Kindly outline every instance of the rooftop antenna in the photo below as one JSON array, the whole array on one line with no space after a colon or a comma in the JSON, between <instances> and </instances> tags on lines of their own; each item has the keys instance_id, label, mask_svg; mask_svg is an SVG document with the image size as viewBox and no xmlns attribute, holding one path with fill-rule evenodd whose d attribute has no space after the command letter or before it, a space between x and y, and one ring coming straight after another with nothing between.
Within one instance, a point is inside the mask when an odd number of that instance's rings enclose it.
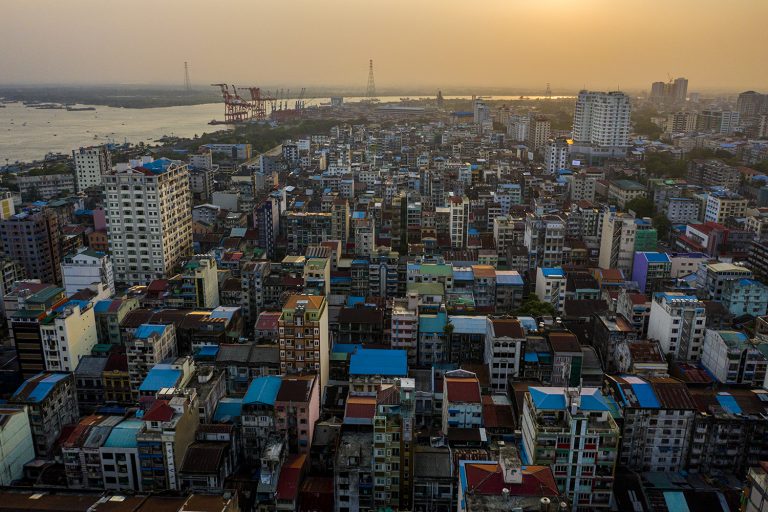
<instances>
[{"instance_id":1,"label":"rooftop antenna","mask_svg":"<svg viewBox=\"0 0 768 512\"><path fill-rule=\"evenodd\" d=\"M369 70L367 86L366 91L366 101L376 101L376 92L374 76L373 63L372 58L369 62Z\"/></svg>"},{"instance_id":2,"label":"rooftop antenna","mask_svg":"<svg viewBox=\"0 0 768 512\"><path fill-rule=\"evenodd\" d=\"M188 62L186 61L184 62L185 84L185 89L187 93L191 93L191 83L190 79Z\"/></svg>"}]
</instances>

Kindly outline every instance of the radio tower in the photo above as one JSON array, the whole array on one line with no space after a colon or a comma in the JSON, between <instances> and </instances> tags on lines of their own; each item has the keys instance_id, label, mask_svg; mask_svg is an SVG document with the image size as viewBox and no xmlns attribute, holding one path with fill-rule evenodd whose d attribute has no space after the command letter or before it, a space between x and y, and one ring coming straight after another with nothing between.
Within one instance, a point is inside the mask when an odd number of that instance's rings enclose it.
<instances>
[{"instance_id":1,"label":"radio tower","mask_svg":"<svg viewBox=\"0 0 768 512\"><path fill-rule=\"evenodd\" d=\"M376 91L374 78L373 63L372 58L369 62L369 70L368 79L365 98L367 102L374 102L378 101L376 97Z\"/></svg>"},{"instance_id":2,"label":"radio tower","mask_svg":"<svg viewBox=\"0 0 768 512\"><path fill-rule=\"evenodd\" d=\"M550 86L550 83L547 83L546 86L545 95L547 99L551 99L552 94Z\"/></svg>"},{"instance_id":3,"label":"radio tower","mask_svg":"<svg viewBox=\"0 0 768 512\"><path fill-rule=\"evenodd\" d=\"M185 89L187 93L191 93L191 82L190 80L188 63L187 61L184 62L185 82Z\"/></svg>"}]
</instances>

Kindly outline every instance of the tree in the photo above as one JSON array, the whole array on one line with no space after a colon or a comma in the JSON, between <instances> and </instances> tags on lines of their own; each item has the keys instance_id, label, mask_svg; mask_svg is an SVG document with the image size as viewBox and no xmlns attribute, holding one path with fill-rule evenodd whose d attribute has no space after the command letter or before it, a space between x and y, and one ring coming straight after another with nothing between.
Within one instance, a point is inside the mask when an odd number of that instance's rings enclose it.
<instances>
[{"instance_id":1,"label":"tree","mask_svg":"<svg viewBox=\"0 0 768 512\"><path fill-rule=\"evenodd\" d=\"M534 317L547 316L555 316L555 311L554 306L550 303L541 301L535 294L530 294L523 302L516 312L516 316L530 316Z\"/></svg>"},{"instance_id":2,"label":"tree","mask_svg":"<svg viewBox=\"0 0 768 512\"><path fill-rule=\"evenodd\" d=\"M656 229L658 237L661 240L666 241L669 237L671 231L672 225L668 218L664 214L659 214L654 216L652 220L653 227Z\"/></svg>"},{"instance_id":3,"label":"tree","mask_svg":"<svg viewBox=\"0 0 768 512\"><path fill-rule=\"evenodd\" d=\"M652 200L648 198L644 197L639 197L626 202L626 210L630 210L634 211L637 217L652 217L654 213L654 204Z\"/></svg>"}]
</instances>

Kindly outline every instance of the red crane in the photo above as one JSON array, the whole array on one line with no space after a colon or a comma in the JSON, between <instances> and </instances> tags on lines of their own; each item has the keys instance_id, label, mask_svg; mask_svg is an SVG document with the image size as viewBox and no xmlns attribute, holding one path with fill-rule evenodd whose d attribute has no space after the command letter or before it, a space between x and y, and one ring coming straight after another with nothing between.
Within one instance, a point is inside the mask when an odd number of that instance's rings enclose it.
<instances>
[{"instance_id":1,"label":"red crane","mask_svg":"<svg viewBox=\"0 0 768 512\"><path fill-rule=\"evenodd\" d=\"M230 92L228 85L223 83L211 85L220 88L225 105L225 123L235 123L247 121L252 115L252 108L249 102L240 97L234 85L232 87L234 94Z\"/></svg>"}]
</instances>

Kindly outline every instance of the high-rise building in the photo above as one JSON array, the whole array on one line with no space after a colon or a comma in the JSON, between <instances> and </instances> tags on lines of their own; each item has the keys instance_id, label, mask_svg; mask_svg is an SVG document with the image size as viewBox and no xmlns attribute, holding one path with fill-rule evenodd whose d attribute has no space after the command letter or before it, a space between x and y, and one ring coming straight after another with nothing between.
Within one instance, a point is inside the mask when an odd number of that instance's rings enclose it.
<instances>
[{"instance_id":1,"label":"high-rise building","mask_svg":"<svg viewBox=\"0 0 768 512\"><path fill-rule=\"evenodd\" d=\"M705 334L705 327L706 313L704 304L695 297L678 292L670 292L664 293L658 292L653 297L649 321L648 338L659 342L663 352L679 360L687 360L696 361L700 359L702 346Z\"/></svg>"},{"instance_id":2,"label":"high-rise building","mask_svg":"<svg viewBox=\"0 0 768 512\"><path fill-rule=\"evenodd\" d=\"M490 120L490 110L483 100L479 99L475 99L473 103L473 117L474 123L482 125L485 122Z\"/></svg>"},{"instance_id":3,"label":"high-rise building","mask_svg":"<svg viewBox=\"0 0 768 512\"><path fill-rule=\"evenodd\" d=\"M78 191L83 191L91 187L99 187L102 183L102 176L110 172L112 166L110 154L106 146L98 146L96 147L82 147L72 151L74 161L76 182Z\"/></svg>"},{"instance_id":4,"label":"high-rise building","mask_svg":"<svg viewBox=\"0 0 768 512\"><path fill-rule=\"evenodd\" d=\"M621 270L625 276L630 276L632 271L636 233L637 229L634 217L626 213L611 211L606 211L603 215L602 231L599 256L599 266L604 269L615 268Z\"/></svg>"},{"instance_id":5,"label":"high-rise building","mask_svg":"<svg viewBox=\"0 0 768 512\"><path fill-rule=\"evenodd\" d=\"M686 101L687 97L688 83L688 79L682 77L674 79L672 86L672 100L677 103L681 103Z\"/></svg>"},{"instance_id":6,"label":"high-rise building","mask_svg":"<svg viewBox=\"0 0 768 512\"><path fill-rule=\"evenodd\" d=\"M768 95L759 93L754 91L747 91L739 94L737 101L736 108L741 117L746 120L752 120L763 114L768 114Z\"/></svg>"},{"instance_id":7,"label":"high-rise building","mask_svg":"<svg viewBox=\"0 0 768 512\"><path fill-rule=\"evenodd\" d=\"M120 165L114 172L104 176L109 243L114 265L116 282L129 285L144 284L155 279L161 279L172 273L174 267L192 254L191 203L189 178L186 164L164 158L152 161L150 157Z\"/></svg>"},{"instance_id":8,"label":"high-rise building","mask_svg":"<svg viewBox=\"0 0 768 512\"><path fill-rule=\"evenodd\" d=\"M529 150L536 151L544 147L550 136L550 131L551 123L546 117L540 116L530 116L529 125L526 142Z\"/></svg>"},{"instance_id":9,"label":"high-rise building","mask_svg":"<svg viewBox=\"0 0 768 512\"><path fill-rule=\"evenodd\" d=\"M524 396L522 419L522 443L531 464L551 466L559 489L572 503L572 511L610 509L612 502L614 476L620 437L620 430L612 415L610 407L598 388L530 387Z\"/></svg>"},{"instance_id":10,"label":"high-rise building","mask_svg":"<svg viewBox=\"0 0 768 512\"><path fill-rule=\"evenodd\" d=\"M529 268L544 267L555 267L561 265L563 261L563 251L565 236L565 223L559 215L537 215L533 213L528 213L525 220L525 231L523 245L528 249L529 263Z\"/></svg>"},{"instance_id":11,"label":"high-rise building","mask_svg":"<svg viewBox=\"0 0 768 512\"><path fill-rule=\"evenodd\" d=\"M58 217L48 210L31 209L14 215L7 219L0 221L0 245L5 256L21 264L28 279L37 279L45 283L61 283L61 268L59 264L61 259L61 234Z\"/></svg>"},{"instance_id":12,"label":"high-rise building","mask_svg":"<svg viewBox=\"0 0 768 512\"><path fill-rule=\"evenodd\" d=\"M697 411L697 407L684 382L668 377L644 379L636 376L624 376L606 376L606 388L621 408L623 420L620 459L622 465L637 471L677 472L686 469L688 452L691 439L694 434L694 421Z\"/></svg>"},{"instance_id":13,"label":"high-rise building","mask_svg":"<svg viewBox=\"0 0 768 512\"><path fill-rule=\"evenodd\" d=\"M555 173L561 169L566 169L568 165L569 146L568 141L564 138L560 137L560 138L550 140L546 143L544 151L544 160L546 172Z\"/></svg>"},{"instance_id":14,"label":"high-rise building","mask_svg":"<svg viewBox=\"0 0 768 512\"><path fill-rule=\"evenodd\" d=\"M283 307L279 322L280 363L282 373L297 373L308 372L320 374L320 389L325 389L329 375L329 360L330 354L328 316L328 309L325 297L313 295L291 295Z\"/></svg>"},{"instance_id":15,"label":"high-rise building","mask_svg":"<svg viewBox=\"0 0 768 512\"><path fill-rule=\"evenodd\" d=\"M469 211L469 201L466 196L462 197L451 196L449 200L450 217L449 219L451 247L458 248L462 248L466 246L467 239Z\"/></svg>"},{"instance_id":16,"label":"high-rise building","mask_svg":"<svg viewBox=\"0 0 768 512\"><path fill-rule=\"evenodd\" d=\"M631 106L629 96L620 91L604 92L597 92L584 90L579 93L574 113L573 130L574 145L587 149L591 147L601 148L609 151L612 155L619 156L625 154L629 138ZM583 149L579 151L589 152Z\"/></svg>"}]
</instances>

